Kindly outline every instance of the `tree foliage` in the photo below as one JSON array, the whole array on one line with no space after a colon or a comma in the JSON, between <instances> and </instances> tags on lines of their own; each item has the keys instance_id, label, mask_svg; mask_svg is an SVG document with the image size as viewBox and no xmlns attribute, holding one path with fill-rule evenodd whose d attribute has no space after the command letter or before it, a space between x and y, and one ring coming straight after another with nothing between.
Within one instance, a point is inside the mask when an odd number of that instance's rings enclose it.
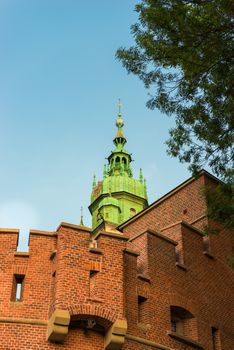
<instances>
[{"instance_id":1,"label":"tree foliage","mask_svg":"<svg viewBox=\"0 0 234 350\"><path fill-rule=\"evenodd\" d=\"M217 222L221 222L223 227L230 229L234 229L234 184L232 183L228 184L220 183L216 188L206 186L204 194L207 200L208 208L207 213L208 217ZM209 227L207 232L209 233Z\"/></svg>"},{"instance_id":2,"label":"tree foliage","mask_svg":"<svg viewBox=\"0 0 234 350\"><path fill-rule=\"evenodd\" d=\"M170 138L167 142L169 155L178 157L183 162L189 162L191 170L196 171L208 164L216 175L228 181L233 182L234 140L234 119L233 115L234 99L234 1L228 0L142 0L135 8L139 15L139 21L131 27L135 42L134 47L118 49L116 55L128 72L137 75L143 82L150 92L150 98L146 105L151 109L158 108L164 113L175 117L175 127L170 130Z\"/></svg>"}]
</instances>

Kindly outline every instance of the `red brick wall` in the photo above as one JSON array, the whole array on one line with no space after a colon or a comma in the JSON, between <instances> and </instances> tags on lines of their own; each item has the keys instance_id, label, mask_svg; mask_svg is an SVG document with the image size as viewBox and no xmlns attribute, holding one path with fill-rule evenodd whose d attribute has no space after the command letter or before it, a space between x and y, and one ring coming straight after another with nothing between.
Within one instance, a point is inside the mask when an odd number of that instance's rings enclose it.
<instances>
[{"instance_id":1,"label":"red brick wall","mask_svg":"<svg viewBox=\"0 0 234 350\"><path fill-rule=\"evenodd\" d=\"M165 345L177 350L194 350L194 346L176 340L167 334L171 327L171 306L183 308L189 311L194 317L186 323L184 334L203 345L205 350L212 350L211 327L219 329L222 350L234 350L234 305L233 296L234 284L233 271L225 264L233 242L234 233L223 231L217 236L210 236L210 255L204 254L203 236L192 227L180 221L184 220L199 228L208 221L204 216L206 208L201 192L205 181L205 175L188 183L128 224L124 229L124 236L133 237L130 244L124 237L113 234L99 234L97 240L97 249L90 249L90 230L69 224L60 226L57 233L47 233L31 232L29 255L15 254L17 242L17 232L0 232L0 350L65 349L100 350L104 349L104 334L116 319L128 319L128 335L137 337ZM63 345L50 343L46 339L46 325L37 325L9 323L20 318L47 321L55 308L68 310L72 316L68 334ZM25 274L24 297L22 302L12 302L11 297L14 274ZM156 349L151 346L127 339L122 349L129 350ZM80 328L79 320L95 319L101 328L100 332ZM139 315L138 299L144 301ZM162 230L161 235L146 230L149 228L158 231ZM180 261L175 255L180 249ZM133 250L140 252L139 257ZM177 241L177 247L171 240ZM143 233L134 239L133 236Z\"/></svg>"},{"instance_id":2,"label":"red brick wall","mask_svg":"<svg viewBox=\"0 0 234 350\"><path fill-rule=\"evenodd\" d=\"M195 316L191 325L193 327L188 327L186 334L203 345L205 350L212 350L211 326L219 329L221 334L222 349L227 350L232 349L234 342L234 334L232 326L234 319L234 309L233 296L234 284L233 271L219 259L212 259L203 254L203 238L195 231L183 225L180 225L184 254L184 262L186 269L176 266L175 249L174 245L159 237L146 233L148 236L148 272L150 279L150 287L149 302L150 306L149 315L150 315L149 322L144 329L135 322L135 327L131 327L131 335L139 336L180 350L185 349L185 345L179 341L171 339L167 334L170 329L170 305L178 306L184 308L190 312ZM130 307L131 312L127 319L132 323L132 315L136 307L135 299L133 294L135 289L132 279L126 286L126 295L131 302ZM144 346L140 347L136 345L135 349L144 349ZM186 349L194 349L194 347L186 345ZM132 344L129 349L134 348ZM124 348L128 349L126 344Z\"/></svg>"},{"instance_id":3,"label":"red brick wall","mask_svg":"<svg viewBox=\"0 0 234 350\"><path fill-rule=\"evenodd\" d=\"M77 328L76 324L77 320L95 319L99 325L106 329L117 319L125 319L124 300L124 268L123 259L126 240L120 236L102 235L98 236L98 252L90 251L90 232L65 226L61 226L57 234L31 233L30 240L29 254L23 254L16 253L18 233L0 233L0 252L1 256L0 277L0 335L4 334L4 342L1 342L0 349L30 349L36 348L47 349L63 348L70 349L78 349L77 343L80 349L103 349L104 334ZM46 326L26 325L11 323L4 323L4 319L12 320L23 319L23 322L31 322L26 319L47 321L52 313L56 308L69 310L71 317L71 329L64 345L54 345L46 341ZM11 301L14 274L25 275L24 283L23 300L19 302ZM90 273L95 272L95 280L91 280Z\"/></svg>"},{"instance_id":4,"label":"red brick wall","mask_svg":"<svg viewBox=\"0 0 234 350\"><path fill-rule=\"evenodd\" d=\"M143 214L144 218L140 216L136 218L124 227L123 231L131 237L147 228L150 228L154 230L159 231L163 228L178 221L184 220L190 223L199 218L206 213L206 204L202 192L204 187L205 175L202 175L196 180L191 181L180 189L169 196L163 200L157 202Z\"/></svg>"},{"instance_id":5,"label":"red brick wall","mask_svg":"<svg viewBox=\"0 0 234 350\"><path fill-rule=\"evenodd\" d=\"M204 182L204 176L191 182L181 189L153 207L149 211L130 222L124 227L123 232L133 237L139 232L147 231L147 228L162 231L163 235L178 242L177 247L158 236L147 232L137 238L133 239L132 243L141 254L138 259L137 269L146 271L150 279L150 294L149 298L150 310L149 324L143 330L142 325L136 325L131 334L145 338L181 350L194 348L170 337L167 333L170 329L170 305L181 307L192 313L195 317L185 326L184 334L203 345L205 350L213 350L212 346L211 327L219 328L222 350L234 349L234 333L232 325L234 321L234 299L233 295L234 285L234 277L233 272L227 264L227 258L231 251L233 243L233 232L221 231L219 235L210 237L210 252L214 256L205 254L204 237L195 229L179 221L184 220L186 215L186 221L193 222L195 227L202 228L201 221L205 224L209 221L205 217L201 218L206 209L205 203L201 194ZM128 340L123 349L141 349L150 348ZM180 265L176 264L176 253L180 251ZM186 207L186 214L182 213ZM133 310L135 305L130 305Z\"/></svg>"},{"instance_id":6,"label":"red brick wall","mask_svg":"<svg viewBox=\"0 0 234 350\"><path fill-rule=\"evenodd\" d=\"M52 265L49 257L52 249L53 239L51 236L35 235L31 235L29 256L21 256L16 254L16 235L0 233L0 248L2 252L1 256L0 281L0 288L1 292L0 301L0 316L46 319L48 318L48 312L50 296L51 272ZM22 302L17 302L11 301L14 274L25 275L24 283L23 300Z\"/></svg>"},{"instance_id":7,"label":"red brick wall","mask_svg":"<svg viewBox=\"0 0 234 350\"><path fill-rule=\"evenodd\" d=\"M0 350L10 350L14 349L21 350L55 350L59 349L80 350L103 350L104 344L104 338L102 334L90 330L85 333L82 329L70 329L68 334L66 338L66 342L64 345L51 343L46 340L46 326L36 326L17 324L6 324L0 323L0 331L1 337L0 346Z\"/></svg>"}]
</instances>

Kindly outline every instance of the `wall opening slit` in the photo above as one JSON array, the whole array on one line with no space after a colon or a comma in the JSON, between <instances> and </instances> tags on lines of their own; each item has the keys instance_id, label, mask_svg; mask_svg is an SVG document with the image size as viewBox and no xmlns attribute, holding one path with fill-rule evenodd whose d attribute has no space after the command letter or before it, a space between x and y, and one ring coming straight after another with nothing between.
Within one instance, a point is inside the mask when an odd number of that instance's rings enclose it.
<instances>
[{"instance_id":1,"label":"wall opening slit","mask_svg":"<svg viewBox=\"0 0 234 350\"><path fill-rule=\"evenodd\" d=\"M18 302L24 301L23 300L24 282L25 276L26 275L21 275L15 274L13 278L13 283L12 290L11 301Z\"/></svg>"},{"instance_id":2,"label":"wall opening slit","mask_svg":"<svg viewBox=\"0 0 234 350\"><path fill-rule=\"evenodd\" d=\"M147 309L147 298L146 298L142 296L138 296L138 323L148 324L147 323L148 316Z\"/></svg>"},{"instance_id":3,"label":"wall opening slit","mask_svg":"<svg viewBox=\"0 0 234 350\"><path fill-rule=\"evenodd\" d=\"M96 285L97 271L93 270L90 270L89 278L89 282L90 296L93 296L95 293Z\"/></svg>"},{"instance_id":4,"label":"wall opening slit","mask_svg":"<svg viewBox=\"0 0 234 350\"><path fill-rule=\"evenodd\" d=\"M220 331L219 333L219 330L217 328L213 327L211 328L212 336L212 350L221 350Z\"/></svg>"}]
</instances>

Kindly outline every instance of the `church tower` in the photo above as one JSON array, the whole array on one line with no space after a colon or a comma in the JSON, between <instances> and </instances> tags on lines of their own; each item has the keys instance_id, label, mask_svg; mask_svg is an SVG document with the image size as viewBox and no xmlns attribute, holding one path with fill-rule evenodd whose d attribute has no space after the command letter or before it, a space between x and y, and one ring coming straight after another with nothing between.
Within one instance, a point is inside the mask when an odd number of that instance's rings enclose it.
<instances>
[{"instance_id":1,"label":"church tower","mask_svg":"<svg viewBox=\"0 0 234 350\"><path fill-rule=\"evenodd\" d=\"M139 178L140 179L133 179L131 164L132 160L131 155L124 147L127 141L123 133L124 120L122 118L121 105L119 102L119 108L118 119L116 120L117 132L113 141L115 146L115 148L108 157L108 165L104 164L103 179L96 183L95 175L93 181L93 187L91 197L91 203L89 207L92 217L92 228L95 230L104 223L107 223L116 226L127 220L145 208L148 204L145 179L144 181L141 168Z\"/></svg>"}]
</instances>

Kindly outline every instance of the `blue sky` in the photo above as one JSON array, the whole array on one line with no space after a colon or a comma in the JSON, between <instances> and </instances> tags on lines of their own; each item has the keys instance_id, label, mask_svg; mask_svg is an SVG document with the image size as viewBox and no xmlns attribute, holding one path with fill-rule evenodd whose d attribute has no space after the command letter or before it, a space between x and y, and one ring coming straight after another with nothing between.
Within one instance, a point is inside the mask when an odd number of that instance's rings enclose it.
<instances>
[{"instance_id":1,"label":"blue sky","mask_svg":"<svg viewBox=\"0 0 234 350\"><path fill-rule=\"evenodd\" d=\"M120 62L115 59L115 53L118 47L131 45L133 41L129 27L138 20L133 8L138 1L128 0L20 0L0 0L0 120L1 124L0 155L1 170L0 175L0 227L16 227L21 229L20 249L25 249L29 228L52 231L63 221L78 224L80 220L80 207L84 206L84 221L89 227L91 220L88 208L93 174L97 174L97 179L101 178L105 159L113 148L112 140L116 132L115 121L118 110L118 98L122 97L123 109L123 117L125 121L124 133L128 141L126 147L133 155L133 169L136 177L141 166L147 181L149 201L154 201L190 176L186 166L167 156L165 142L168 137L168 131L173 125L173 120L155 111L148 110L145 105L148 98L146 90L137 77L127 74Z\"/></svg>"}]
</instances>

